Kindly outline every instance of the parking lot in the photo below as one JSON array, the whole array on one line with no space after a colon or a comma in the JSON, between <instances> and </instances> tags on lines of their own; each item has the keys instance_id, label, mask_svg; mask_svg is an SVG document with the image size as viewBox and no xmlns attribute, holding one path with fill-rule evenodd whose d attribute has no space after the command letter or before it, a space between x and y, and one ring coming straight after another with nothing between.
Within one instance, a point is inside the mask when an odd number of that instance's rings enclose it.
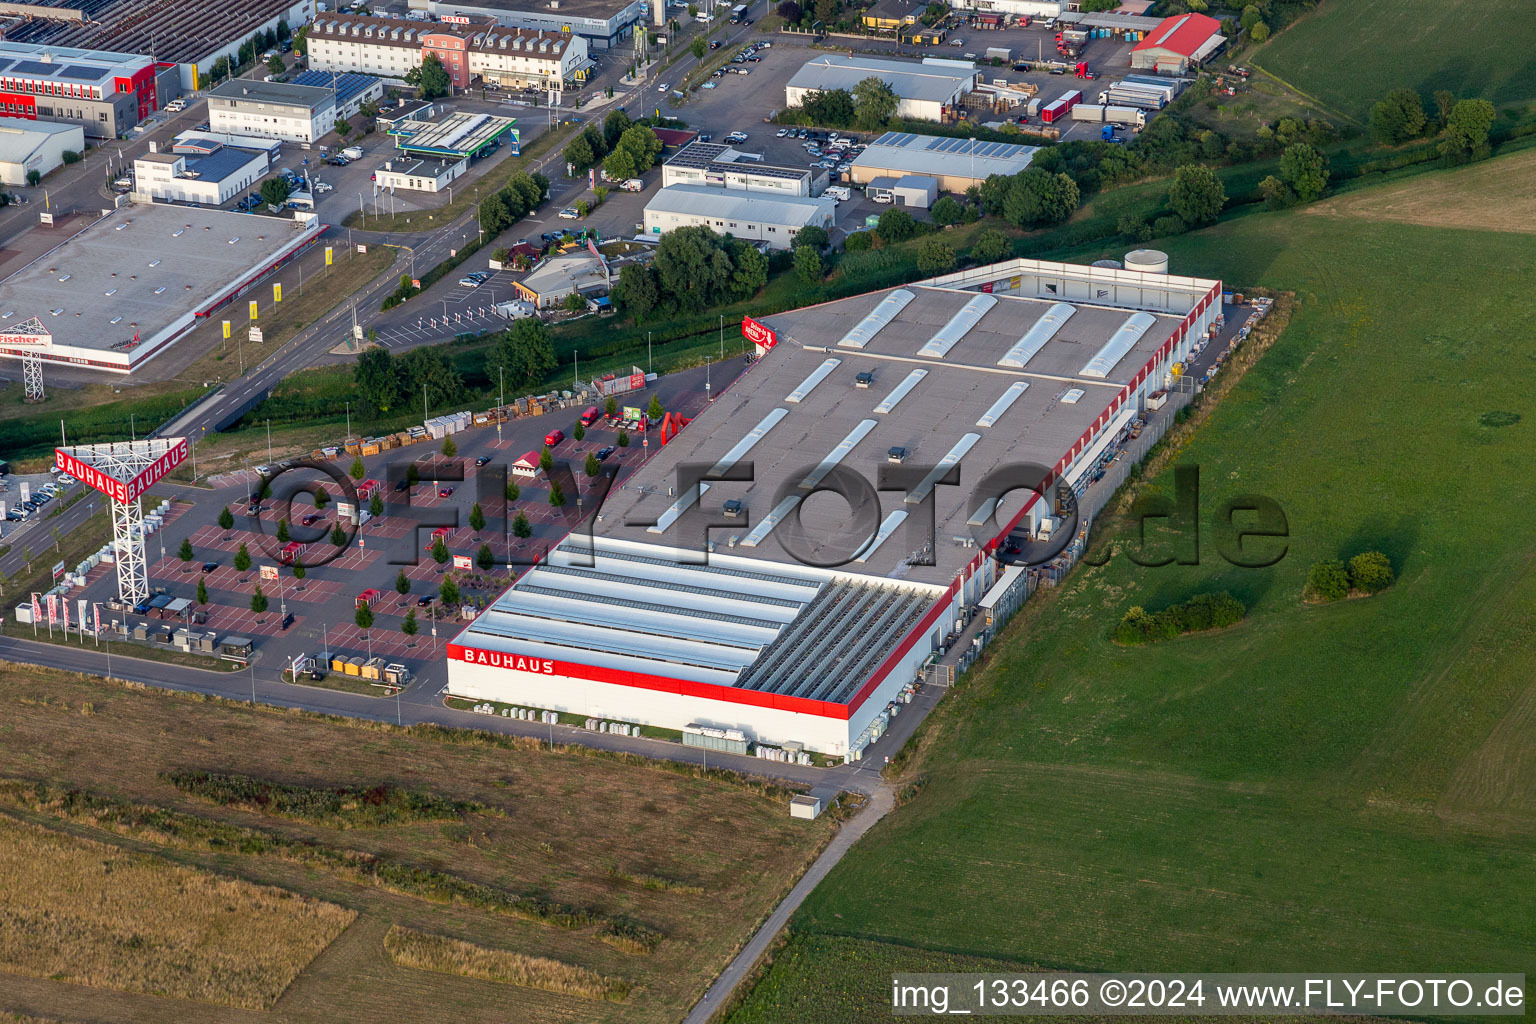
<instances>
[{"instance_id":1,"label":"parking lot","mask_svg":"<svg viewBox=\"0 0 1536 1024\"><path fill-rule=\"evenodd\" d=\"M611 448L601 465L617 474L613 486L620 487L653 450L638 431L627 448L618 447L618 426L601 419L579 441L570 435L552 447L553 458L569 467L567 504L550 506L548 478L520 479L517 500L506 501L505 480L512 479L511 464L525 453L540 451L546 433L557 428L572 436L581 406L503 423L499 442L494 425L453 434L459 452L451 459L440 456L441 442L427 442L365 458L365 479L379 480L384 513L366 522L344 548L331 543L341 489L334 480L312 469L292 468L276 476L256 515L248 515L249 497L257 478L240 473L219 479L214 491L177 486L164 526L146 539L150 587L174 598L187 598L207 620L191 628L252 638L262 678L271 679L296 655L329 653L403 661L419 678L411 687L419 697L444 685L443 646L458 630L460 606L444 606L439 591L451 575L469 611L494 599L518 573L592 511L601 489L582 469L588 454ZM655 394L667 409L690 417L705 405L706 370L699 368L664 377L619 399L620 405L644 408ZM86 585L67 596L102 603L103 620L126 617L104 606L116 593L116 572L105 562L89 571ZM439 564L431 555L433 531L442 528L449 553L473 561L485 544L497 560L492 569ZM287 519L290 542L302 544L303 580L282 559L277 534L280 519ZM391 487L390 465L413 461L420 465L420 481L400 492ZM374 624L364 631L354 621L358 596L371 588ZM738 356L712 368L716 388L747 365ZM186 622L151 615L126 615L127 623L179 627ZM296 487L323 485L332 499L317 511L311 494ZM513 536L512 524L520 513L530 523L531 537ZM471 508L478 502L487 520L478 532L469 525ZM250 599L259 585L269 604L265 612L253 611ZM400 630L411 611L421 626L413 637ZM235 518L230 530L218 525L219 512L227 507ZM183 563L178 552L184 538L191 541L194 557ZM243 544L252 562L244 571L234 565ZM208 604L195 604L199 581L207 588ZM352 459L344 455L330 467L344 473ZM409 593L396 592L397 575L404 572ZM262 566L278 567L277 579L263 579Z\"/></svg>"}]
</instances>

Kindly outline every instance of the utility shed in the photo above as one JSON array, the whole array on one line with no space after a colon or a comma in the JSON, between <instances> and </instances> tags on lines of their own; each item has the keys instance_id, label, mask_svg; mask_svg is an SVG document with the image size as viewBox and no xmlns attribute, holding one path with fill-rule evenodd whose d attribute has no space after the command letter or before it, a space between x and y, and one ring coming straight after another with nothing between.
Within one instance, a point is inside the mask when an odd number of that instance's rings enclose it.
<instances>
[{"instance_id":1,"label":"utility shed","mask_svg":"<svg viewBox=\"0 0 1536 1024\"><path fill-rule=\"evenodd\" d=\"M918 175L905 175L895 183L892 191L897 202L905 206L925 209L929 208L938 197L939 187L938 182L935 178Z\"/></svg>"}]
</instances>

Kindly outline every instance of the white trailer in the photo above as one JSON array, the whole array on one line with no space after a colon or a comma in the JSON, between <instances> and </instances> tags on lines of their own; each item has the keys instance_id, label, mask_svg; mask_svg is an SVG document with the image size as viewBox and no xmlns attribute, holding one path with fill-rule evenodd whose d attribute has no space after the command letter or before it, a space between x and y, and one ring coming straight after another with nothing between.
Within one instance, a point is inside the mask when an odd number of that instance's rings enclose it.
<instances>
[{"instance_id":1,"label":"white trailer","mask_svg":"<svg viewBox=\"0 0 1536 1024\"><path fill-rule=\"evenodd\" d=\"M1108 123L1141 128L1146 125L1146 111L1139 108L1120 106L1108 105L1103 107L1103 120Z\"/></svg>"},{"instance_id":2,"label":"white trailer","mask_svg":"<svg viewBox=\"0 0 1536 1024\"><path fill-rule=\"evenodd\" d=\"M1088 122L1101 123L1105 120L1104 115L1105 107L1101 104L1078 104L1071 108L1070 115L1072 120Z\"/></svg>"},{"instance_id":3,"label":"white trailer","mask_svg":"<svg viewBox=\"0 0 1536 1024\"><path fill-rule=\"evenodd\" d=\"M1144 92L1117 87L1113 87L1099 94L1099 104L1132 107L1148 110L1160 110L1167 104L1167 98L1159 93Z\"/></svg>"}]
</instances>

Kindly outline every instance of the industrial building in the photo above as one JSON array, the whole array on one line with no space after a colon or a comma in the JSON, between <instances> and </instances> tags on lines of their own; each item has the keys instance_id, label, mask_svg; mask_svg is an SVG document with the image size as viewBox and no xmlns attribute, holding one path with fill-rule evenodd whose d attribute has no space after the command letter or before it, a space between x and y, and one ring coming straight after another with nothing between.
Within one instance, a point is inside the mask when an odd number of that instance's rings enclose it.
<instances>
[{"instance_id":1,"label":"industrial building","mask_svg":"<svg viewBox=\"0 0 1536 1024\"><path fill-rule=\"evenodd\" d=\"M0 323L18 323L36 317L52 336L52 344L39 353L44 361L124 374L139 368L313 242L325 227L312 214L280 219L161 204L131 204L102 217L0 282ZM18 351L0 345L0 357L19 358Z\"/></svg>"},{"instance_id":2,"label":"industrial building","mask_svg":"<svg viewBox=\"0 0 1536 1024\"><path fill-rule=\"evenodd\" d=\"M508 27L487 18L466 19L462 22L423 22L343 13L319 15L306 36L311 69L359 72L400 81L430 53L438 56L456 89L469 88L475 79L503 87L563 90L565 84L581 80L592 64L586 38L566 32Z\"/></svg>"},{"instance_id":3,"label":"industrial building","mask_svg":"<svg viewBox=\"0 0 1536 1024\"><path fill-rule=\"evenodd\" d=\"M423 11L435 17L464 17L493 20L503 26L553 33L568 33L584 38L592 50L604 51L616 48L632 37L635 26L643 23L652 5L646 0L543 0L409 0L412 11Z\"/></svg>"},{"instance_id":4,"label":"industrial building","mask_svg":"<svg viewBox=\"0 0 1536 1024\"><path fill-rule=\"evenodd\" d=\"M743 742L803 747L855 760L881 729L893 702L971 614L1027 587L1025 571L993 557L1012 534L1077 536L1078 523L1061 524L1057 491L1082 490L1100 457L1121 438L1174 363L1184 358L1220 315L1220 281L1018 259L743 323L760 356L742 377L606 499L589 532L573 533L449 643L449 691L454 695L681 730L736 731ZM1023 463L1050 468L1041 499L1015 479L981 487L996 470ZM855 498L816 496L831 478ZM680 479L683 467L704 468L709 478Z\"/></svg>"},{"instance_id":5,"label":"industrial building","mask_svg":"<svg viewBox=\"0 0 1536 1024\"><path fill-rule=\"evenodd\" d=\"M240 46L257 34L276 29L284 22L294 30L309 21L315 10L314 0L84 0L78 3L25 5L25 20L7 27L6 37L57 52L63 49L106 49L153 54L161 69L172 71L178 89L190 92L205 87L207 73L221 56L234 61ZM162 104L176 93L161 89Z\"/></svg>"},{"instance_id":6,"label":"industrial building","mask_svg":"<svg viewBox=\"0 0 1536 1024\"><path fill-rule=\"evenodd\" d=\"M585 251L577 251L572 253L547 259L523 279L514 282L514 288L520 298L530 303L537 309L548 309L560 306L573 293L589 296L605 295L611 290L612 278L607 261L598 254Z\"/></svg>"},{"instance_id":7,"label":"industrial building","mask_svg":"<svg viewBox=\"0 0 1536 1024\"><path fill-rule=\"evenodd\" d=\"M335 97L329 89L283 83L270 83L242 79L225 82L207 94L210 130L216 133L312 144L332 131L337 118Z\"/></svg>"},{"instance_id":8,"label":"industrial building","mask_svg":"<svg viewBox=\"0 0 1536 1024\"><path fill-rule=\"evenodd\" d=\"M936 178L942 191L963 194L968 188L979 185L992 175L1012 176L1026 169L1038 147L898 132L886 132L873 140L853 162L849 174L854 183L866 184L877 178L916 175Z\"/></svg>"},{"instance_id":9,"label":"industrial building","mask_svg":"<svg viewBox=\"0 0 1536 1024\"><path fill-rule=\"evenodd\" d=\"M0 120L0 185L26 185L28 173L34 171L44 176L63 164L63 154L67 152L82 153L85 147L84 129L76 124L36 121Z\"/></svg>"},{"instance_id":10,"label":"industrial building","mask_svg":"<svg viewBox=\"0 0 1536 1024\"><path fill-rule=\"evenodd\" d=\"M467 167L467 160L413 159L396 159L387 161L375 172L375 187L381 190L406 190L433 193L439 192L464 173Z\"/></svg>"},{"instance_id":11,"label":"industrial building","mask_svg":"<svg viewBox=\"0 0 1536 1024\"><path fill-rule=\"evenodd\" d=\"M457 161L484 155L505 140L511 145L513 156L519 152L519 133L514 127L516 118L462 111L449 114L435 121L397 120L386 130L395 140L396 148L402 153L419 157Z\"/></svg>"},{"instance_id":12,"label":"industrial building","mask_svg":"<svg viewBox=\"0 0 1536 1024\"><path fill-rule=\"evenodd\" d=\"M1199 13L1186 13L1165 18L1159 25L1133 46L1131 53L1131 67L1170 74L1182 74L1199 65L1219 51L1227 40L1221 33L1221 23L1214 18Z\"/></svg>"},{"instance_id":13,"label":"industrial building","mask_svg":"<svg viewBox=\"0 0 1536 1024\"><path fill-rule=\"evenodd\" d=\"M296 75L288 84L326 89L332 92L335 105L335 117L340 120L358 115L364 106L370 104L376 105L382 101L384 93L382 80L376 76L356 73L315 70L309 70Z\"/></svg>"},{"instance_id":14,"label":"industrial building","mask_svg":"<svg viewBox=\"0 0 1536 1024\"><path fill-rule=\"evenodd\" d=\"M219 146L206 154L149 152L134 159L134 192L139 197L164 201L194 203L217 207L228 203L242 191L256 184L272 167L266 150Z\"/></svg>"},{"instance_id":15,"label":"industrial building","mask_svg":"<svg viewBox=\"0 0 1536 1024\"><path fill-rule=\"evenodd\" d=\"M660 189L645 208L643 225L646 235L659 235L683 226L706 226L720 234L729 234L742 239L765 242L771 248L788 249L797 231L809 224L832 230L836 205L833 199L742 192L703 185L675 185Z\"/></svg>"},{"instance_id":16,"label":"industrial building","mask_svg":"<svg viewBox=\"0 0 1536 1024\"><path fill-rule=\"evenodd\" d=\"M179 77L173 66L160 64L149 56L111 51L46 46L0 38L0 117L79 124L91 138L119 138L180 92Z\"/></svg>"},{"instance_id":17,"label":"industrial building","mask_svg":"<svg viewBox=\"0 0 1536 1024\"><path fill-rule=\"evenodd\" d=\"M661 186L692 185L804 197L820 194L826 188L828 176L824 168L781 167L762 163L760 154L749 154L724 144L692 142L663 164Z\"/></svg>"},{"instance_id":18,"label":"industrial building","mask_svg":"<svg viewBox=\"0 0 1536 1024\"><path fill-rule=\"evenodd\" d=\"M1057 0L948 0L952 9L975 12L978 17L1005 15L1049 20L1059 17L1065 10L1068 5Z\"/></svg>"},{"instance_id":19,"label":"industrial building","mask_svg":"<svg viewBox=\"0 0 1536 1024\"><path fill-rule=\"evenodd\" d=\"M888 84L899 98L897 117L941 122L950 118L964 96L974 88L979 74L972 68L949 62L938 63L925 60L921 63L829 54L815 57L802 66L786 85L786 106L799 106L808 93L843 90L851 93L860 82L872 76Z\"/></svg>"}]
</instances>

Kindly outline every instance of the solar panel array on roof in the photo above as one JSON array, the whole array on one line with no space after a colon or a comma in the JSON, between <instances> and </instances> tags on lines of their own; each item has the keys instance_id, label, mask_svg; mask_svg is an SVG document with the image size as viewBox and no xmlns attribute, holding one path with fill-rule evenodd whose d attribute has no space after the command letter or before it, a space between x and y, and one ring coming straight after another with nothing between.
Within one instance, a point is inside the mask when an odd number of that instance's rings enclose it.
<instances>
[{"instance_id":1,"label":"solar panel array on roof","mask_svg":"<svg viewBox=\"0 0 1536 1024\"><path fill-rule=\"evenodd\" d=\"M1034 148L1024 145L939 136L928 136L904 132L886 132L872 142L871 146L916 147L928 151L956 155L973 155L1001 159L1010 159Z\"/></svg>"},{"instance_id":2,"label":"solar panel array on roof","mask_svg":"<svg viewBox=\"0 0 1536 1024\"><path fill-rule=\"evenodd\" d=\"M877 333L886 326L909 304L916 298L914 293L906 289L898 288L885 297L872 312L867 315L839 341L839 345L860 349L864 348L873 337Z\"/></svg>"},{"instance_id":3,"label":"solar panel array on roof","mask_svg":"<svg viewBox=\"0 0 1536 1024\"><path fill-rule=\"evenodd\" d=\"M12 60L4 58L0 58L0 72L4 72L9 69L14 62Z\"/></svg>"},{"instance_id":4,"label":"solar panel array on roof","mask_svg":"<svg viewBox=\"0 0 1536 1024\"><path fill-rule=\"evenodd\" d=\"M1076 311L1075 307L1066 303L1055 303L1046 312L996 364L1015 369L1022 369L1044 346Z\"/></svg>"},{"instance_id":5,"label":"solar panel array on roof","mask_svg":"<svg viewBox=\"0 0 1536 1024\"><path fill-rule=\"evenodd\" d=\"M917 355L941 359L981 320L984 315L996 305L998 300L990 294L977 294L959 311L918 351Z\"/></svg>"},{"instance_id":6,"label":"solar panel array on roof","mask_svg":"<svg viewBox=\"0 0 1536 1024\"><path fill-rule=\"evenodd\" d=\"M15 74L38 75L46 76L51 75L58 69L58 65L46 64L34 61L18 61L10 70Z\"/></svg>"},{"instance_id":7,"label":"solar panel array on roof","mask_svg":"<svg viewBox=\"0 0 1536 1024\"><path fill-rule=\"evenodd\" d=\"M79 81L95 81L103 77L104 73L100 70L84 66L71 65L61 68L55 77Z\"/></svg>"},{"instance_id":8,"label":"solar panel array on roof","mask_svg":"<svg viewBox=\"0 0 1536 1024\"><path fill-rule=\"evenodd\" d=\"M1156 323L1156 317L1147 312L1137 312L1132 314L1101 348L1095 356L1081 371L1082 376L1104 379L1135 345L1140 338Z\"/></svg>"}]
</instances>

